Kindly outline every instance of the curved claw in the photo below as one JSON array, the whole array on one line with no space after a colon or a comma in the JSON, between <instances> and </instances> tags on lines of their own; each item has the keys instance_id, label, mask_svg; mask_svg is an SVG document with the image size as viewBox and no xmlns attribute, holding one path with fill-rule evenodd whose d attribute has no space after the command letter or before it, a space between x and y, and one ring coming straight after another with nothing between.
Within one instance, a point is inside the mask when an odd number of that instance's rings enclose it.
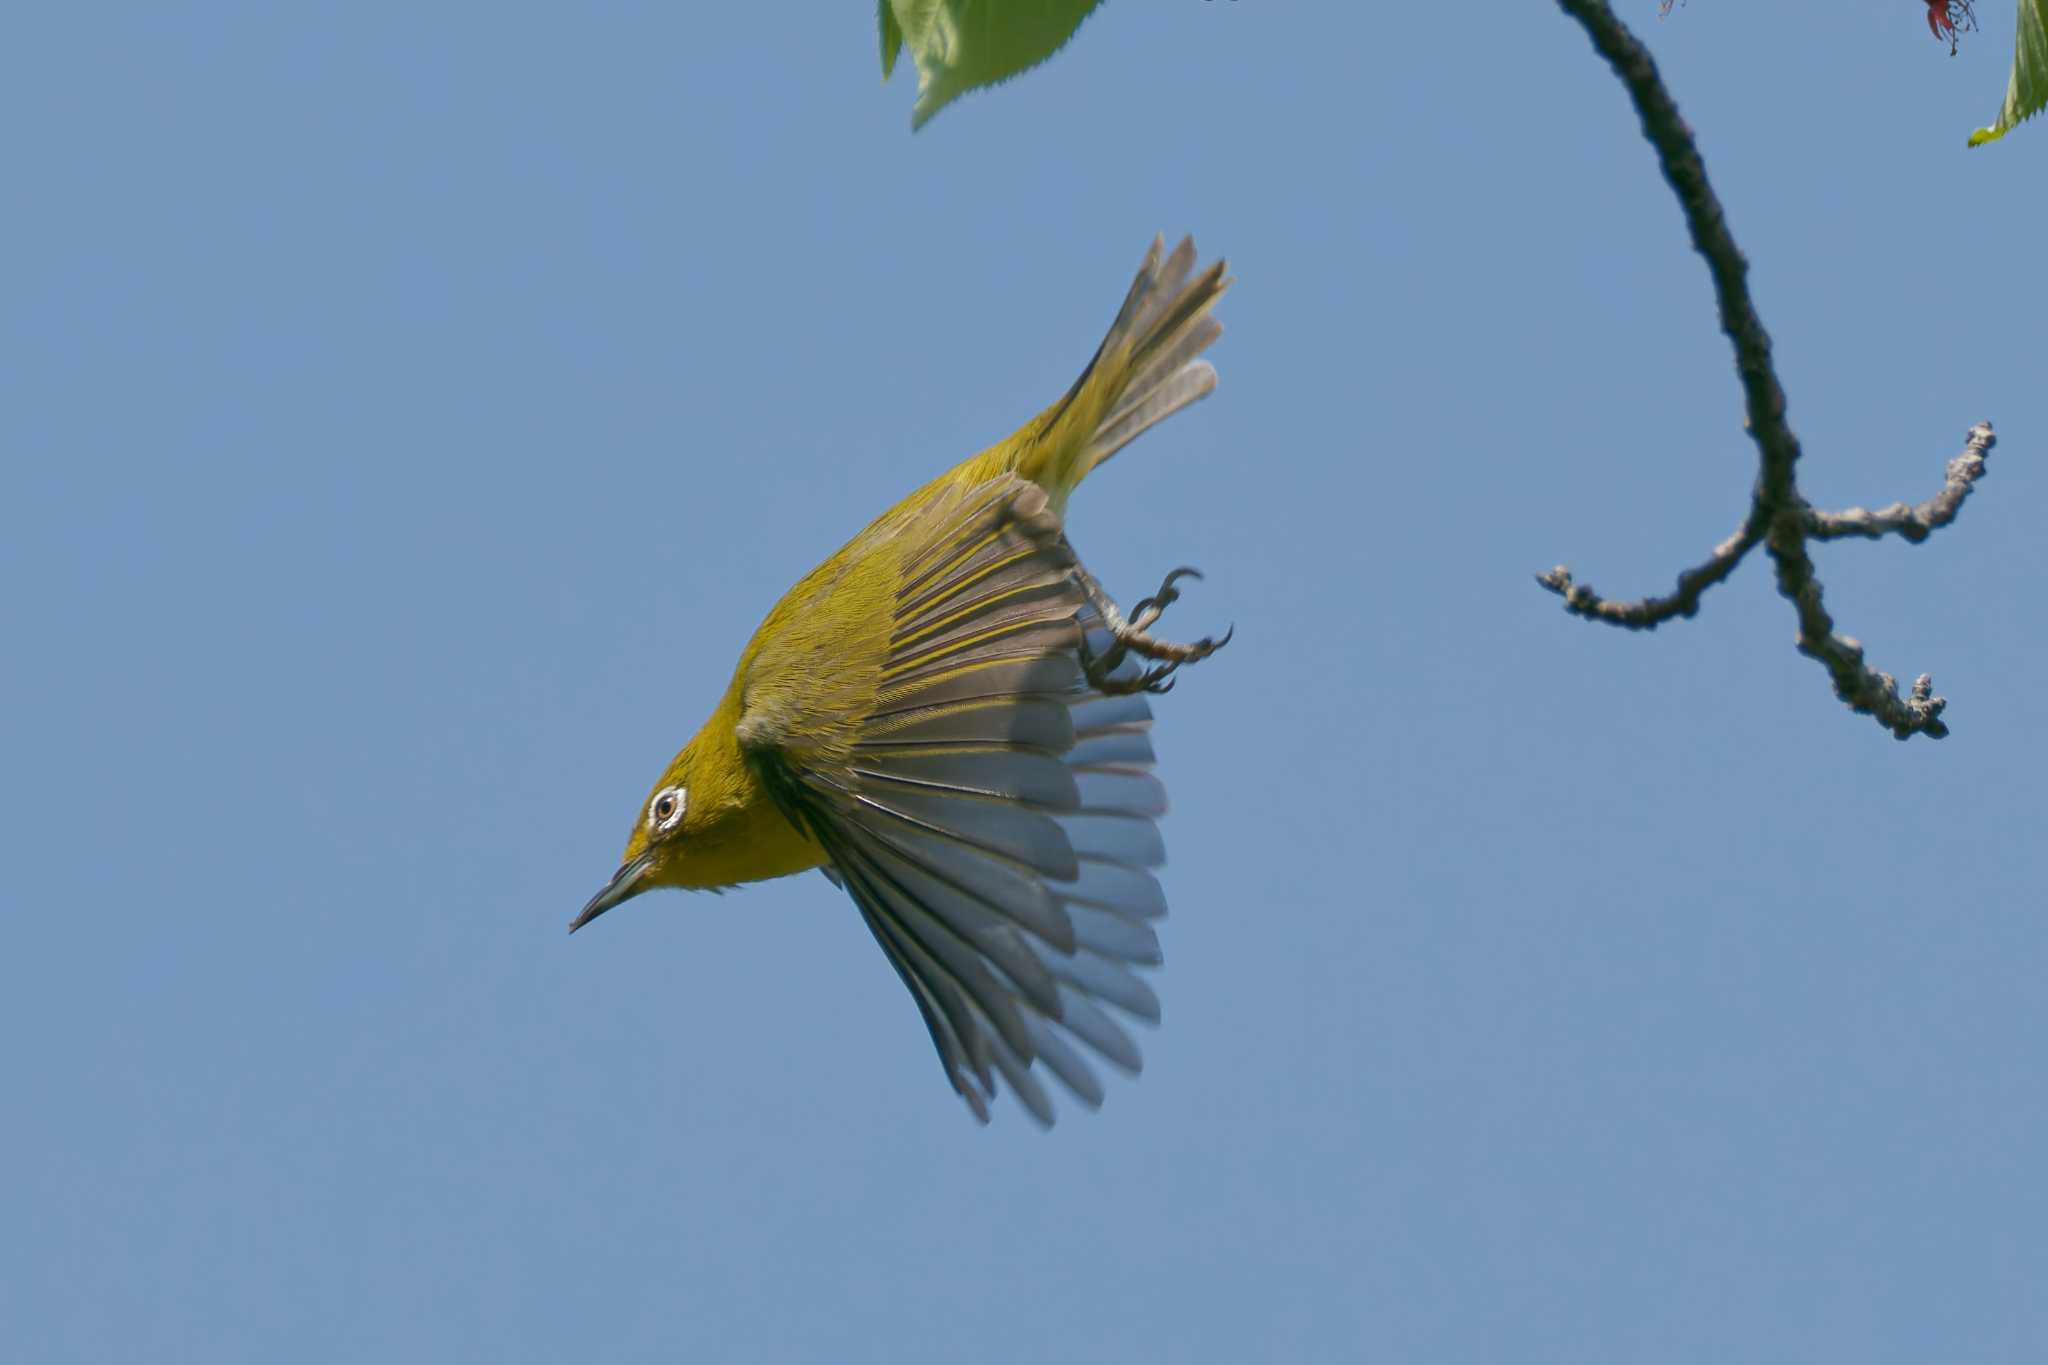
<instances>
[{"instance_id":1,"label":"curved claw","mask_svg":"<svg viewBox=\"0 0 2048 1365\"><path fill-rule=\"evenodd\" d=\"M1234 623L1229 626L1221 637L1204 636L1191 645L1180 647L1187 651L1189 657L1176 660L1174 666L1206 658L1228 645L1234 637Z\"/></svg>"},{"instance_id":2,"label":"curved claw","mask_svg":"<svg viewBox=\"0 0 2048 1365\"><path fill-rule=\"evenodd\" d=\"M1152 667L1132 682L1134 689L1155 695L1163 695L1172 690L1177 680L1175 676L1180 666L1179 662L1169 662Z\"/></svg>"},{"instance_id":3,"label":"curved claw","mask_svg":"<svg viewBox=\"0 0 2048 1365\"><path fill-rule=\"evenodd\" d=\"M1192 566L1178 566L1165 577L1155 594L1138 602L1126 616L1083 566L1076 565L1072 571L1109 638L1109 645L1098 654L1091 649L1084 634L1079 652L1085 678L1103 695L1125 695L1142 691L1162 694L1172 688L1172 676L1181 665L1203 659L1229 643L1234 636L1234 623L1221 638L1205 637L1194 644L1181 644L1151 636L1147 631L1181 595L1176 585L1182 578L1203 579L1201 572ZM1118 679L1110 676L1132 655L1155 661L1157 666Z\"/></svg>"},{"instance_id":4,"label":"curved claw","mask_svg":"<svg viewBox=\"0 0 2048 1365\"><path fill-rule=\"evenodd\" d=\"M1183 577L1201 581L1204 576L1199 570L1191 566L1180 566L1169 572L1154 595L1142 599L1133 607L1130 616L1134 625L1142 629L1157 621L1167 608L1180 599L1181 594L1176 585Z\"/></svg>"},{"instance_id":5,"label":"curved claw","mask_svg":"<svg viewBox=\"0 0 2048 1365\"><path fill-rule=\"evenodd\" d=\"M1148 670L1135 676L1120 679L1110 677L1098 667L1087 675L1091 684L1104 696L1124 696L1139 693L1162 695L1172 690L1179 663L1168 663Z\"/></svg>"},{"instance_id":6,"label":"curved claw","mask_svg":"<svg viewBox=\"0 0 2048 1365\"><path fill-rule=\"evenodd\" d=\"M1188 566L1181 566L1168 573L1155 594L1140 605L1155 604L1160 611L1178 600L1181 594L1176 585L1183 577L1201 581L1204 576L1197 570Z\"/></svg>"}]
</instances>

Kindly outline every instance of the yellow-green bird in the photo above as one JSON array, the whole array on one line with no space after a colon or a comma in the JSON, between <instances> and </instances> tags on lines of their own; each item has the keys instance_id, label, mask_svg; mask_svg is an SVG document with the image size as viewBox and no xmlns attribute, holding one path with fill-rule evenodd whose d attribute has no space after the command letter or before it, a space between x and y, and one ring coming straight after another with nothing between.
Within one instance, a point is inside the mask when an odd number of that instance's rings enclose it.
<instances>
[{"instance_id":1,"label":"yellow-green bird","mask_svg":"<svg viewBox=\"0 0 2048 1365\"><path fill-rule=\"evenodd\" d=\"M1152 425L1212 392L1217 376L1200 354L1222 333L1210 310L1230 282L1220 261L1198 272L1191 238L1167 255L1156 238L1096 356L1064 396L1013 435L906 496L788 591L755 632L714 712L668 766L642 805L617 872L571 923L571 931L654 887L717 888L819 868L846 890L917 1003L950 1083L984 1123L1000 1077L1041 1124L1054 1118L1036 1063L1092 1108L1103 1088L1074 1039L1128 1073L1140 1070L1139 1050L1103 1004L1156 1023L1158 998L1132 969L1162 960L1153 923L1167 908L1153 869L1164 860L1155 820L1166 808L1150 745L1148 692L1166 691L1175 668L1208 655L1229 638L1178 645L1147 633L1190 570L1179 570L1126 617L1081 564L1063 534L1066 501L1087 474Z\"/></svg>"}]
</instances>

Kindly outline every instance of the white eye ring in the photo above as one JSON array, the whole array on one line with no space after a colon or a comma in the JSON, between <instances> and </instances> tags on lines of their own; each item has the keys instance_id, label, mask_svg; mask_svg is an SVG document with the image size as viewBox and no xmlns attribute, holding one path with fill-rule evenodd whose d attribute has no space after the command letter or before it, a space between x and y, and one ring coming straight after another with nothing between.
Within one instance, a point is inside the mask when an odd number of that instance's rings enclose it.
<instances>
[{"instance_id":1,"label":"white eye ring","mask_svg":"<svg viewBox=\"0 0 2048 1365\"><path fill-rule=\"evenodd\" d=\"M675 827L682 819L686 806L686 792L682 786L670 786L659 791L650 803L647 819L649 826L656 831L666 831Z\"/></svg>"}]
</instances>

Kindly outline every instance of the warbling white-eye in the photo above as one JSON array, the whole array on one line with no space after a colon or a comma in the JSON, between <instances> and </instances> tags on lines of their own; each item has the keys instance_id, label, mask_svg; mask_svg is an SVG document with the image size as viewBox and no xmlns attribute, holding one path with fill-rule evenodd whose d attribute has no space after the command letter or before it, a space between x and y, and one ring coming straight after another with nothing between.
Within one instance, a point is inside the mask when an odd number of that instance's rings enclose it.
<instances>
[{"instance_id":1,"label":"warbling white-eye","mask_svg":"<svg viewBox=\"0 0 2048 1365\"><path fill-rule=\"evenodd\" d=\"M1066 500L1087 474L1148 428L1213 391L1216 372L1199 356L1222 332L1209 310L1230 282L1220 260L1198 274L1191 238L1167 256L1156 239L1099 351L1066 394L1016 433L906 496L790 589L755 632L713 714L671 762L640 809L619 869L570 925L571 932L632 897L657 887L716 888L819 868L846 890L917 1003L950 1083L983 1122L999 1075L1040 1123L1054 1118L1037 1062L1092 1108L1103 1087L1072 1039L1134 1075L1139 1050L1103 1004L1156 1023L1158 997L1132 969L1162 960L1153 923L1167 908L1153 869L1164 860L1155 818L1165 811L1164 789L1151 771L1149 692L1164 691L1175 668L1209 655L1225 641L1175 644L1147 633L1190 570L1178 570L1127 618L1080 563L1063 533Z\"/></svg>"}]
</instances>

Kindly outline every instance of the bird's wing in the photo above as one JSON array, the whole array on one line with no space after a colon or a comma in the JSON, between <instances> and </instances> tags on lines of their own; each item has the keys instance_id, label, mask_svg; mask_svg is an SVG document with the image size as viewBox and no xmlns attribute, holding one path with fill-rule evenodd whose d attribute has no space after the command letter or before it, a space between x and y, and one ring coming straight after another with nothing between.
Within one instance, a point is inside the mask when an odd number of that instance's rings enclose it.
<instances>
[{"instance_id":1,"label":"bird's wing","mask_svg":"<svg viewBox=\"0 0 2048 1365\"><path fill-rule=\"evenodd\" d=\"M1143 696L1107 698L1089 690L1076 652L1093 618L1072 573L1074 559L1042 488L1007 476L941 494L904 524L877 523L870 552L887 555L895 570L879 678L856 724L838 726L789 703L797 688L777 676L800 662L763 649L746 680L773 700L741 718L742 741L786 812L829 852L833 878L845 887L919 1006L950 1082L984 1122L1000 1076L1039 1122L1053 1122L1037 1061L1091 1108L1102 1100L1102 1086L1073 1039L1132 1074L1142 1065L1137 1047L1103 1003L1156 1023L1158 998L1130 968L1161 961L1152 921L1166 910L1160 886L1148 870L1164 859L1154 818L1164 811L1164 790L1151 772L1150 713Z\"/></svg>"}]
</instances>

